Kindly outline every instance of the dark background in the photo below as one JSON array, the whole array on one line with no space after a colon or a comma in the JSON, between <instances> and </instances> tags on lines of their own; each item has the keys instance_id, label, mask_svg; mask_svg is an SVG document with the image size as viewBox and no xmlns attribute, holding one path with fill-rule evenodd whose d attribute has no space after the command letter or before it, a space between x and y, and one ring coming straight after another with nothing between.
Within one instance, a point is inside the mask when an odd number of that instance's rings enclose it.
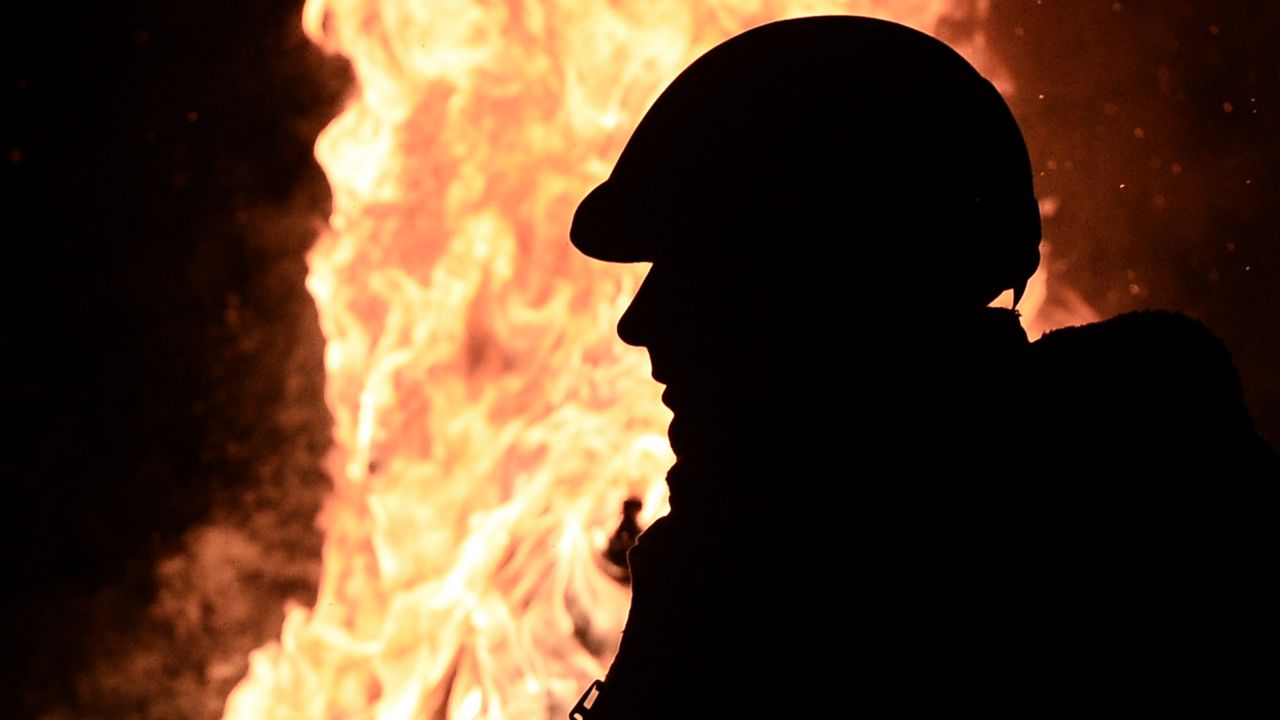
<instances>
[{"instance_id":1,"label":"dark background","mask_svg":"<svg viewBox=\"0 0 1280 720\"><path fill-rule=\"evenodd\" d=\"M216 3L22 3L5 6L2 162L6 262L4 356L10 451L5 453L7 597L1 691L0 717L26 717L43 710L55 717L190 718L215 717L249 650L278 633L284 598L312 599L321 537L312 524L328 482L319 464L330 433L323 402L322 342L304 282L304 253L328 211L329 189L310 152L316 134L338 110L350 77L344 64L321 58L299 30L300 0L248 0ZM212 537L194 534L209 523L224 529Z\"/></svg>"},{"instance_id":2,"label":"dark background","mask_svg":"<svg viewBox=\"0 0 1280 720\"><path fill-rule=\"evenodd\" d=\"M1034 0L1014 2L994 0L988 26L991 48L1005 63L1018 89L1011 103L1023 127L1037 174L1037 194L1060 198L1061 211L1045 224L1045 238L1053 243L1056 275L1080 291L1104 317L1130 310L1155 307L1180 310L1204 322L1223 339L1236 358L1254 418L1274 447L1280 437L1280 270L1280 4L1264 1L1195 2L1186 0L1129 2Z\"/></svg>"},{"instance_id":3,"label":"dark background","mask_svg":"<svg viewBox=\"0 0 1280 720\"><path fill-rule=\"evenodd\" d=\"M321 341L304 283L304 253L328 207L327 187L310 154L314 136L337 111L351 76L342 62L322 58L298 31L299 2L241 0L210 5L130 2L66 8L44 4L5 9L1 168L6 253L4 379L11 447L4 455L8 515L3 534L8 575L2 696L16 702L13 717L216 717L226 692L244 670L244 652L278 633L283 598L311 599L320 540L311 523L328 482L319 466L330 430L322 402ZM1234 352L1256 421L1274 446L1280 439L1280 175L1280 28L1271 2L1163 0L1117 3L1088 0L994 0L987 39L1017 88L1012 103L1030 145L1041 197L1058 197L1061 210L1045 225L1059 273L1104 315L1147 307L1179 309L1207 323ZM199 572L229 554L239 562L232 577Z\"/></svg>"}]
</instances>

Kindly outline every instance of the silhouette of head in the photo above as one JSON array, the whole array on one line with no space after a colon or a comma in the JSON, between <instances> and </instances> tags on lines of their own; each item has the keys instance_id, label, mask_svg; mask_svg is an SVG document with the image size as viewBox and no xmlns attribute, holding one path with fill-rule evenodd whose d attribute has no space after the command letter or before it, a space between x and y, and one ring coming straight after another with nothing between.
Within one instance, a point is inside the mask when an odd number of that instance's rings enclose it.
<instances>
[{"instance_id":1,"label":"silhouette of head","mask_svg":"<svg viewBox=\"0 0 1280 720\"><path fill-rule=\"evenodd\" d=\"M742 441L743 417L766 396L785 405L787 395L811 397L827 371L849 359L835 349L852 340L859 354L890 355L917 322L979 310L1008 288L1019 294L1039 261L1040 226L1027 152L1016 123L996 89L958 54L934 38L894 23L851 16L823 16L773 22L729 39L697 59L662 93L634 131L608 180L594 189L577 208L570 235L575 246L589 256L612 262L652 262L650 273L618 327L623 341L649 349L656 379L668 385L664 398L677 415L670 434L678 456L699 446Z\"/></svg>"}]
</instances>

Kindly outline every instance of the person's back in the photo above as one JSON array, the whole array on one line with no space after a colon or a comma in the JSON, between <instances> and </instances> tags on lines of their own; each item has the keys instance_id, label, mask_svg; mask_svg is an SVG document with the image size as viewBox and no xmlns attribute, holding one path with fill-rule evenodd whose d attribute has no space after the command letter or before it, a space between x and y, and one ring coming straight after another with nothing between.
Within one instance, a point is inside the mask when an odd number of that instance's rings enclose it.
<instances>
[{"instance_id":1,"label":"person's back","mask_svg":"<svg viewBox=\"0 0 1280 720\"><path fill-rule=\"evenodd\" d=\"M648 348L672 421L671 513L644 532L629 555L634 599L619 654L590 710L591 718L815 715L821 712L929 709L1101 708L1114 702L1161 707L1184 701L1262 703L1277 669L1275 650L1277 461L1248 422L1230 359L1212 335L1171 313L1128 316L1027 341L1014 312L985 307L1003 289L1019 294L1038 259L1039 228L1025 147L999 94L956 54L929 37L883 21L831 17L784 21L752 30L713 49L676 80L641 123L610 178L580 205L571 238L587 254L605 260L654 264L618 330L624 341Z\"/></svg>"}]
</instances>

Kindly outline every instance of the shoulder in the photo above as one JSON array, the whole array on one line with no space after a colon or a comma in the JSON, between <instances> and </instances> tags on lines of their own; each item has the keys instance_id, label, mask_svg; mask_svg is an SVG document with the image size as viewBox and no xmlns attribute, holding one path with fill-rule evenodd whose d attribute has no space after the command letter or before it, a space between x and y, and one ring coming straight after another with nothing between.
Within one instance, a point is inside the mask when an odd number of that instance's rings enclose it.
<instances>
[{"instance_id":1,"label":"shoulder","mask_svg":"<svg viewBox=\"0 0 1280 720\"><path fill-rule=\"evenodd\" d=\"M1028 357L1022 437L1028 442L1030 455L1053 463L1065 478L1085 472L1115 478L1256 478L1263 484L1244 483L1270 497L1278 490L1274 480L1280 476L1280 458L1258 434L1245 404L1238 374L1226 346L1201 323L1178 313L1149 311L1127 314L1093 324L1053 331L1031 345Z\"/></svg>"},{"instance_id":2,"label":"shoulder","mask_svg":"<svg viewBox=\"0 0 1280 720\"><path fill-rule=\"evenodd\" d=\"M1031 345L1031 359L1036 389L1063 404L1084 404L1083 412L1103 409L1126 416L1129 420L1163 425L1216 426L1227 424L1239 430L1253 430L1245 407L1238 374L1231 357L1224 344L1201 323L1177 312L1145 311L1125 314L1104 321L1050 332Z\"/></svg>"},{"instance_id":3,"label":"shoulder","mask_svg":"<svg viewBox=\"0 0 1280 720\"><path fill-rule=\"evenodd\" d=\"M1239 394L1239 382L1233 362L1225 346L1202 323L1179 313L1164 311L1142 311L1124 314L1104 321L1051 331L1032 344L1033 354L1041 364L1059 364L1063 371L1075 373L1086 372L1126 373L1158 371L1172 375L1195 375L1198 381L1212 381Z\"/></svg>"}]
</instances>

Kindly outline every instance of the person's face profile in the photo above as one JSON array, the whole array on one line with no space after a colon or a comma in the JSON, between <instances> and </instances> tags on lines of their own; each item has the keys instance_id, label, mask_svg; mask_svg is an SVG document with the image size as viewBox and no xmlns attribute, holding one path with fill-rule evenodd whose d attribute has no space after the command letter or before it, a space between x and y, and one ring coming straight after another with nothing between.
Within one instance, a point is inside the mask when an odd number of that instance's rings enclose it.
<instances>
[{"instance_id":1,"label":"person's face profile","mask_svg":"<svg viewBox=\"0 0 1280 720\"><path fill-rule=\"evenodd\" d=\"M673 448L679 456L711 446L708 433L718 433L743 421L745 413L743 402L760 387L779 381L766 375L759 360L770 341L768 328L757 327L760 284L751 282L741 257L710 252L680 256L662 255L655 260L617 326L618 335L625 343L648 350L654 380L665 386L661 400L675 415L669 434Z\"/></svg>"}]
</instances>

